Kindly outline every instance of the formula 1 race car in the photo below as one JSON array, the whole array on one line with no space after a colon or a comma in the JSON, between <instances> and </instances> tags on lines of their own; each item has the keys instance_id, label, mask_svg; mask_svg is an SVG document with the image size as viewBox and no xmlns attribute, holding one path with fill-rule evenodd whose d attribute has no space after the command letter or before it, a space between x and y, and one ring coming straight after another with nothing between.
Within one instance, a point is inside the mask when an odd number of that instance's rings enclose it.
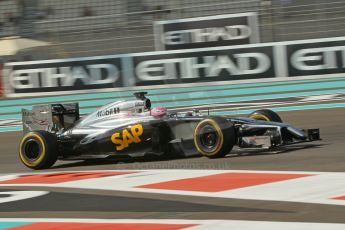
<instances>
[{"instance_id":1,"label":"formula 1 race car","mask_svg":"<svg viewBox=\"0 0 345 230\"><path fill-rule=\"evenodd\" d=\"M233 118L217 116L203 115L196 111L180 114L168 111L163 107L151 109L151 101L145 96L146 92L137 92L135 100L125 101L115 101L80 119L78 103L39 105L35 105L32 110L22 109L24 135L20 144L19 155L23 164L32 169L43 169L51 167L58 159L65 160L81 159L104 158L115 156L143 156L147 154L163 155L176 154L184 156L201 155L211 158L217 158L225 156L236 146L241 149L268 149L285 145L320 139L319 129L300 130L289 124L283 123L279 115L272 111L266 109L258 110L250 114L248 118Z\"/></svg>"}]
</instances>

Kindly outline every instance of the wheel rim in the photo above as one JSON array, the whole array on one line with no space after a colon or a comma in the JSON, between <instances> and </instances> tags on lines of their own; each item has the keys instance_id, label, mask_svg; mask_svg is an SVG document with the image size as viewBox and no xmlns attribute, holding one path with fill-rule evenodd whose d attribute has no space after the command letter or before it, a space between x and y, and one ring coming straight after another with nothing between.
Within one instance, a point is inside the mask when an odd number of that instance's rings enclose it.
<instances>
[{"instance_id":1,"label":"wheel rim","mask_svg":"<svg viewBox=\"0 0 345 230\"><path fill-rule=\"evenodd\" d=\"M201 146L203 147L203 151L210 153L214 152L218 147L220 142L220 139L218 133L214 128L214 127L208 124L202 127L201 126L199 138Z\"/></svg>"},{"instance_id":2,"label":"wheel rim","mask_svg":"<svg viewBox=\"0 0 345 230\"><path fill-rule=\"evenodd\" d=\"M42 150L41 146L39 141L34 139L31 139L27 140L23 147L23 157L29 162L33 162L37 161L40 157Z\"/></svg>"}]
</instances>

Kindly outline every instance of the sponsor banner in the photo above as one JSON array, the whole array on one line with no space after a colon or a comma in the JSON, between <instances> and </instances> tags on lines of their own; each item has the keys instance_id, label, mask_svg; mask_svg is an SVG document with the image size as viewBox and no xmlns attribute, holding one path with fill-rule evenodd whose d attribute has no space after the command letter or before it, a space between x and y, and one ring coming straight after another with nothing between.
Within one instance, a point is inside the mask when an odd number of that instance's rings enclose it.
<instances>
[{"instance_id":1,"label":"sponsor banner","mask_svg":"<svg viewBox=\"0 0 345 230\"><path fill-rule=\"evenodd\" d=\"M133 56L133 61L135 68L135 79L136 85L142 86L150 84L165 84L186 83L233 80L246 79L255 79L260 78L273 77L275 73L273 62L273 50L271 45L267 47L261 47L230 49L208 50L196 52L184 53L176 53L160 54L162 53L140 56Z\"/></svg>"},{"instance_id":2,"label":"sponsor banner","mask_svg":"<svg viewBox=\"0 0 345 230\"><path fill-rule=\"evenodd\" d=\"M240 45L260 42L259 35L257 15L256 13L250 12L251 13L233 14L212 16L192 18L174 20L160 21L155 22L154 27L155 42L156 50L168 50L185 49L220 46Z\"/></svg>"},{"instance_id":3,"label":"sponsor banner","mask_svg":"<svg viewBox=\"0 0 345 230\"><path fill-rule=\"evenodd\" d=\"M88 60L74 60L54 61L46 63L40 62L30 62L12 66L8 71L10 72L8 76L8 85L12 90L13 93L30 93L62 91L68 91L88 89L108 88L117 87L123 87L121 72L120 58L106 58L98 60L91 58Z\"/></svg>"},{"instance_id":4,"label":"sponsor banner","mask_svg":"<svg viewBox=\"0 0 345 230\"><path fill-rule=\"evenodd\" d=\"M217 47L183 50L139 53L120 55L80 58L42 61L7 63L5 70L5 88L7 96L29 96L74 93L110 89L118 89L131 87L176 84L228 81L261 79L281 77L291 77L321 75L340 74L344 73L345 59L345 37L336 37L338 38L320 39L235 46Z\"/></svg>"},{"instance_id":5,"label":"sponsor banner","mask_svg":"<svg viewBox=\"0 0 345 230\"><path fill-rule=\"evenodd\" d=\"M341 73L345 73L345 38L337 41L322 41L320 38L320 41L314 43L290 44L286 46L287 56L290 61L288 64L288 76L294 77L295 76L317 75L324 74L322 75Z\"/></svg>"},{"instance_id":6,"label":"sponsor banner","mask_svg":"<svg viewBox=\"0 0 345 230\"><path fill-rule=\"evenodd\" d=\"M69 92L79 90L86 90L106 88L113 88L181 83L204 82L226 80L267 78L268 77L274 77L275 69L273 65L273 46L266 46L262 47L244 47L236 49L229 48L197 50L192 50L186 53L141 53L123 56L109 56L89 58L29 62L8 64L6 71L7 95L33 95L39 93L58 92Z\"/></svg>"}]
</instances>

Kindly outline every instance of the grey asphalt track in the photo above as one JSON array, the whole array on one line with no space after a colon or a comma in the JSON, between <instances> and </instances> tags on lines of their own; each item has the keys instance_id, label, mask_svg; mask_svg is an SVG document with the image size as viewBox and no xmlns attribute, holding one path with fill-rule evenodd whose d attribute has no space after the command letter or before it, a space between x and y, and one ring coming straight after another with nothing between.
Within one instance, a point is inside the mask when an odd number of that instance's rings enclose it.
<instances>
[{"instance_id":1,"label":"grey asphalt track","mask_svg":"<svg viewBox=\"0 0 345 230\"><path fill-rule=\"evenodd\" d=\"M327 222L332 223L345 223L345 206L300 203L212 198L205 198L201 199L197 197L142 193L120 192L112 192L100 190L89 190L46 188L35 187L36 190L52 191L48 195L27 200L0 204L0 217L47 217L78 218L149 218L200 219L229 219L287 221ZM321 131L322 141L301 145L295 148L288 148L278 153L274 152L264 152L238 155L232 154L222 159L210 159L198 157L183 159L162 160L158 159L119 159L107 161L85 162L60 162L53 168L47 171L93 170L142 169L164 169L168 168L177 169L181 168L200 169L280 170L289 171L302 171L345 172L345 108L332 109L280 112L282 119L299 127L308 128L314 128L319 127ZM18 159L17 149L22 133L14 132L12 133L0 133L0 173L33 172L21 165ZM8 187L0 189L0 191L30 190L30 187Z\"/></svg>"}]
</instances>

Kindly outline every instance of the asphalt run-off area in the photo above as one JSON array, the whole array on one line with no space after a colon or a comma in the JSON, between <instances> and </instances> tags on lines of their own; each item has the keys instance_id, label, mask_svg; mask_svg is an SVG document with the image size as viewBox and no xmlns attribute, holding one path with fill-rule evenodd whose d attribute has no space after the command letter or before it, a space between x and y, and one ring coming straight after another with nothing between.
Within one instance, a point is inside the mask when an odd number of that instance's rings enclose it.
<instances>
[{"instance_id":1,"label":"asphalt run-off area","mask_svg":"<svg viewBox=\"0 0 345 230\"><path fill-rule=\"evenodd\" d=\"M146 89L154 107L161 106L167 107L169 111L183 112L196 108L203 112L234 117L245 116L256 109L269 108L279 113L284 121L301 128L320 128L322 140L285 147L277 151L243 152L233 152L221 159L210 159L202 157L178 158L173 159L119 158L108 160L80 161L59 161L49 170L33 171L26 168L18 161L18 147L22 136L21 129L21 108L29 108L33 105L55 102L79 102L81 114L86 114L95 111L97 107L116 100L127 100L131 98L134 91L120 91L22 99L8 99L0 101L0 154L0 229L49 229L53 227L65 229L240 229L345 229L345 121L345 77L328 77L307 79L234 84L224 84L174 88L150 88Z\"/></svg>"}]
</instances>

